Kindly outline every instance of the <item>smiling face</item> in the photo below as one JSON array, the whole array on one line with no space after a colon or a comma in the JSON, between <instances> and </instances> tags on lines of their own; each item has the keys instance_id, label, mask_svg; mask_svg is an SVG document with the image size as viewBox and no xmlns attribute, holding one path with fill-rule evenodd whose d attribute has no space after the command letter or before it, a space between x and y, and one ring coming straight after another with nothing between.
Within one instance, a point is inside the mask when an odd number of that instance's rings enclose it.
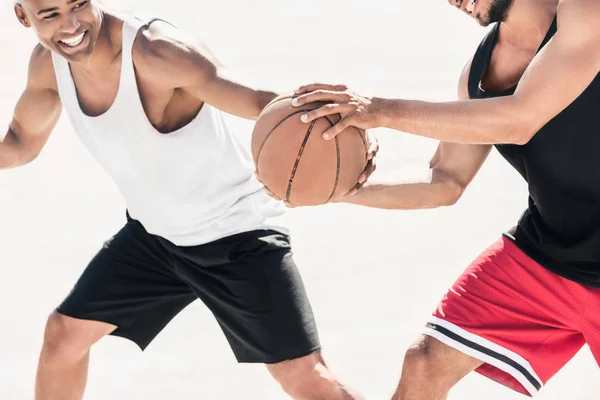
<instances>
[{"instance_id":1,"label":"smiling face","mask_svg":"<svg viewBox=\"0 0 600 400\"><path fill-rule=\"evenodd\" d=\"M480 25L487 26L493 23L505 21L513 4L514 0L449 0L449 3L453 6L457 7L468 15L477 20Z\"/></svg>"},{"instance_id":2,"label":"smiling face","mask_svg":"<svg viewBox=\"0 0 600 400\"><path fill-rule=\"evenodd\" d=\"M24 26L33 28L42 46L62 56L70 62L76 62L86 60L92 53L99 35L103 18L101 9L93 3L93 0L22 0L14 7L16 16Z\"/></svg>"}]
</instances>

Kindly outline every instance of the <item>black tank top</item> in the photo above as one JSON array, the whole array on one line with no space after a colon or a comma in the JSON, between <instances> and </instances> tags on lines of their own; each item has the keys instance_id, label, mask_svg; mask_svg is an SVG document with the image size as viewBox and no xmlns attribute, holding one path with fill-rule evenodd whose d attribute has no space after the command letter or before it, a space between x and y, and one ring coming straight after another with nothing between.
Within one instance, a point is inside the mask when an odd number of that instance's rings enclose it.
<instances>
[{"instance_id":1,"label":"black tank top","mask_svg":"<svg viewBox=\"0 0 600 400\"><path fill-rule=\"evenodd\" d=\"M571 105L549 122L526 145L497 145L498 152L527 180L529 192L529 205L516 226L504 235L537 262L555 273L573 281L592 287L600 287L600 73L583 93ZM499 25L497 23L484 39L475 53L471 68L468 85L470 99L478 99L510 95L514 93L515 87L502 92L490 92L482 90L481 81L491 60L492 52L498 39ZM557 27L555 18L540 48L544 46L556 32Z\"/></svg>"}]
</instances>

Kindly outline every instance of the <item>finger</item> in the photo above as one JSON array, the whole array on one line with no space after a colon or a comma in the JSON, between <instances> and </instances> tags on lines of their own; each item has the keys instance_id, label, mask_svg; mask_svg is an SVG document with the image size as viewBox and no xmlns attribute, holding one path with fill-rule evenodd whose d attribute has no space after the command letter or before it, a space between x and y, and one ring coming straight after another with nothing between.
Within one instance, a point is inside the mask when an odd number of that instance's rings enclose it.
<instances>
[{"instance_id":1,"label":"finger","mask_svg":"<svg viewBox=\"0 0 600 400\"><path fill-rule=\"evenodd\" d=\"M369 160L367 163L365 168L361 174L358 179L358 183L364 183L367 179L370 174L370 169L372 165L372 160Z\"/></svg>"},{"instance_id":2,"label":"finger","mask_svg":"<svg viewBox=\"0 0 600 400\"><path fill-rule=\"evenodd\" d=\"M306 94L301 95L297 97L292 100L292 106L298 107L310 103L318 101L330 102L337 103L344 103L350 101L350 96L348 93L341 91L335 91L319 89L318 90L312 91Z\"/></svg>"},{"instance_id":3,"label":"finger","mask_svg":"<svg viewBox=\"0 0 600 400\"><path fill-rule=\"evenodd\" d=\"M327 104L319 108L305 113L300 116L300 120L305 123L309 123L319 118L331 115L338 114L346 114L353 111L355 107L349 104L344 104L330 103L332 104Z\"/></svg>"},{"instance_id":4,"label":"finger","mask_svg":"<svg viewBox=\"0 0 600 400\"><path fill-rule=\"evenodd\" d=\"M324 140L330 140L334 138L340 133L350 126L352 126L352 120L350 117L346 117L341 120L336 124L330 128L325 131L322 136Z\"/></svg>"},{"instance_id":5,"label":"finger","mask_svg":"<svg viewBox=\"0 0 600 400\"><path fill-rule=\"evenodd\" d=\"M369 148L367 154L367 159L369 160L373 159L379 150L379 143L377 139L374 139L376 140L370 142Z\"/></svg>"},{"instance_id":6,"label":"finger","mask_svg":"<svg viewBox=\"0 0 600 400\"><path fill-rule=\"evenodd\" d=\"M368 178L375 172L376 168L377 168L375 159L371 159L367 164L364 171L363 171L359 177L358 182L359 184L363 184L367 182Z\"/></svg>"},{"instance_id":7,"label":"finger","mask_svg":"<svg viewBox=\"0 0 600 400\"><path fill-rule=\"evenodd\" d=\"M365 185L366 183L366 179L365 181L361 183L357 183L354 187L354 188L350 190L346 196L353 196L357 194Z\"/></svg>"},{"instance_id":8,"label":"finger","mask_svg":"<svg viewBox=\"0 0 600 400\"><path fill-rule=\"evenodd\" d=\"M349 89L344 85L336 85L320 83L312 83L314 84L304 85L295 90L295 93L298 94L306 93L318 90L343 91Z\"/></svg>"},{"instance_id":9,"label":"finger","mask_svg":"<svg viewBox=\"0 0 600 400\"><path fill-rule=\"evenodd\" d=\"M314 84L304 85L295 90L295 94L301 94L310 92L318 90L328 90L332 91L336 89L336 85L320 83L312 83Z\"/></svg>"},{"instance_id":10,"label":"finger","mask_svg":"<svg viewBox=\"0 0 600 400\"><path fill-rule=\"evenodd\" d=\"M362 186L363 185L356 185L355 187L348 192L345 196L349 196L350 197L355 195L359 191Z\"/></svg>"},{"instance_id":11,"label":"finger","mask_svg":"<svg viewBox=\"0 0 600 400\"><path fill-rule=\"evenodd\" d=\"M294 208L297 206L287 201L284 201L284 204L289 208Z\"/></svg>"}]
</instances>

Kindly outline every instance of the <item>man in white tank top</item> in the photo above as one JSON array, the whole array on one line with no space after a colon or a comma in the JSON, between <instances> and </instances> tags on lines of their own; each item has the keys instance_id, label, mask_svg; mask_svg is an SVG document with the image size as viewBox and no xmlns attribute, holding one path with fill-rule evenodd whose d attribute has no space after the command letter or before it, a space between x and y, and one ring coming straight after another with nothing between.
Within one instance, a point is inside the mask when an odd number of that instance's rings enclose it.
<instances>
[{"instance_id":1,"label":"man in white tank top","mask_svg":"<svg viewBox=\"0 0 600 400\"><path fill-rule=\"evenodd\" d=\"M99 250L69 295L49 318L36 379L36 400L81 400L86 382L90 347L107 334L128 338L144 349L176 314L199 297L215 315L239 362L264 363L289 396L299 399L356 399L331 376L322 358L314 319L301 279L292 258L288 234L278 217L284 212L278 202L271 200L255 177L251 159L227 127L222 112L253 119L277 94L253 89L223 77L209 52L165 22L122 18L98 6L91 0L23 0L14 6L17 17L25 27L33 27L41 43L32 52L27 86L15 109L14 118L0 147L0 168L16 167L34 160L44 146L64 106L80 139L114 180L127 201L127 224Z\"/></svg>"}]
</instances>

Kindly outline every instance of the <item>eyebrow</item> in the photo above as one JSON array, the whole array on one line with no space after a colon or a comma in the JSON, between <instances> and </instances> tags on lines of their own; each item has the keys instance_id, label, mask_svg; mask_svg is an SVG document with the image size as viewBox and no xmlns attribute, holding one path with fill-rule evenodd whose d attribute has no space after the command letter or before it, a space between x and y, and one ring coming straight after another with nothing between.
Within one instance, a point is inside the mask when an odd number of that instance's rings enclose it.
<instances>
[{"instance_id":1,"label":"eyebrow","mask_svg":"<svg viewBox=\"0 0 600 400\"><path fill-rule=\"evenodd\" d=\"M59 10L58 7L51 7L53 8L49 8L43 9L38 11L37 14L38 15L42 14ZM67 3L70 4L77 2L79 0L68 0Z\"/></svg>"},{"instance_id":2,"label":"eyebrow","mask_svg":"<svg viewBox=\"0 0 600 400\"><path fill-rule=\"evenodd\" d=\"M37 12L37 15L54 11L56 11L59 9L56 7L52 7L54 8L49 8L43 9Z\"/></svg>"}]
</instances>

